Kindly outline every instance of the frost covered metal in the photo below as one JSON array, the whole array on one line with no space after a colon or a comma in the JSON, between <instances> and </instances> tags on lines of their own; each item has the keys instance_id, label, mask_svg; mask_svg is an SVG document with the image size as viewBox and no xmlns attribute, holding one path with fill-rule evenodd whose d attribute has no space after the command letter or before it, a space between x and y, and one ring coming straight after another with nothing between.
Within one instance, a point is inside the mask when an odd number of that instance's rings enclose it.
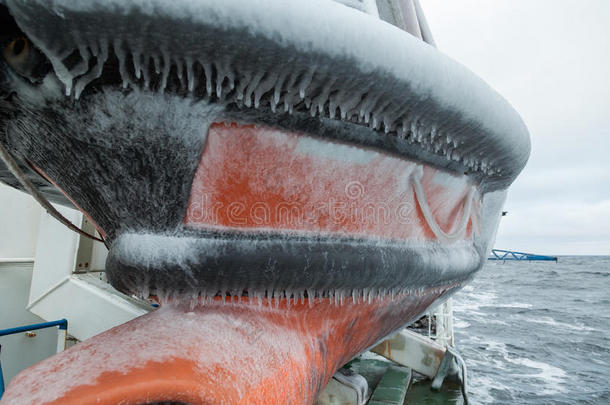
<instances>
[{"instance_id":1,"label":"frost covered metal","mask_svg":"<svg viewBox=\"0 0 610 405\"><path fill-rule=\"evenodd\" d=\"M497 189L509 185L524 165L529 153L529 138L523 122L505 100L469 71L413 36L357 10L325 0L303 2L212 0L166 2L161 0L124 2L119 0L55 1L33 1L5 0L17 22L49 58L68 95L78 98L90 83L102 75L104 63L113 58L118 59L120 79L125 87L150 88L160 92L167 91L170 82L175 81L172 90L234 103L246 108L304 114L348 122L367 127L380 134L391 134L401 143L411 145L413 155L455 170L473 172L484 184L485 189Z\"/></svg>"},{"instance_id":2,"label":"frost covered metal","mask_svg":"<svg viewBox=\"0 0 610 405\"><path fill-rule=\"evenodd\" d=\"M396 5L395 1L166 0L0 0L0 12L12 35L38 52L44 67L34 81L6 57L0 59L0 145L34 177L47 179L92 222L109 247L106 277L116 290L160 303L161 309L108 331L19 375L7 394L11 402L79 404L93 398L100 403L173 401L195 403L278 403L287 398L310 403L339 366L458 290L480 269L496 231L506 190L526 163L530 142L523 122L507 102L479 78L423 41L428 35L417 1L404 1L403 19L390 20L379 4ZM167 373L183 382L162 377Z\"/></svg>"}]
</instances>

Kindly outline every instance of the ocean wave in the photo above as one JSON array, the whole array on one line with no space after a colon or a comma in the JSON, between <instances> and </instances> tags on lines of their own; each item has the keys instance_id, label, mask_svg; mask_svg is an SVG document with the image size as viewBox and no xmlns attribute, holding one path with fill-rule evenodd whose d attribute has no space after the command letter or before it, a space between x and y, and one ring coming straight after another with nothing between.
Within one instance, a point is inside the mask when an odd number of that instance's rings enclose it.
<instances>
[{"instance_id":1,"label":"ocean wave","mask_svg":"<svg viewBox=\"0 0 610 405\"><path fill-rule=\"evenodd\" d=\"M596 329L585 325L581 323L569 324L570 323L559 322L552 318L547 316L542 317L527 319L526 321L530 323L542 324L551 326L570 330L581 331L596 331Z\"/></svg>"},{"instance_id":2,"label":"ocean wave","mask_svg":"<svg viewBox=\"0 0 610 405\"><path fill-rule=\"evenodd\" d=\"M468 322L459 320L454 318L454 322L453 324L454 328L459 329L465 329L469 327L470 325L470 323Z\"/></svg>"},{"instance_id":3,"label":"ocean wave","mask_svg":"<svg viewBox=\"0 0 610 405\"><path fill-rule=\"evenodd\" d=\"M482 307L486 307L505 308L511 308L528 309L532 307L532 305L531 304L523 303L506 303L502 304L492 304L482 305Z\"/></svg>"},{"instance_id":4,"label":"ocean wave","mask_svg":"<svg viewBox=\"0 0 610 405\"><path fill-rule=\"evenodd\" d=\"M552 395L566 392L567 391L564 385L566 381L567 373L561 368L546 363L525 358L507 358L508 361L516 365L520 365L532 369L539 370L539 373L525 374L519 374L514 376L523 377L529 377L541 380L544 384L540 393L542 395Z\"/></svg>"}]
</instances>

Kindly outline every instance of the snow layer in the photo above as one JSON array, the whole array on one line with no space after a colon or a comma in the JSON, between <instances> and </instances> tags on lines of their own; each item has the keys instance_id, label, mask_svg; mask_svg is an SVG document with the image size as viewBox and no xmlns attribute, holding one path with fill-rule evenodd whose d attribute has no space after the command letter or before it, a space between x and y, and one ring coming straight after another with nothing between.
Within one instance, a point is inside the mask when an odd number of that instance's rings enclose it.
<instances>
[{"instance_id":1,"label":"snow layer","mask_svg":"<svg viewBox=\"0 0 610 405\"><path fill-rule=\"evenodd\" d=\"M286 2L269 0L186 1L138 0L127 2L120 0L93 0L76 2L69 0L5 0L18 23L50 59L68 94L78 97L90 82L101 75L103 65L112 51L117 56L124 85L149 85L158 79L161 92L173 71L187 90L195 92L200 88L206 93L221 98L231 92L231 98L246 107L281 109L287 112L304 108L312 114L356 122L399 137L475 171L512 180L524 165L529 153L529 137L521 119L505 100L469 71L416 38L371 16L333 1L319 0ZM81 62L66 65L66 59L76 51Z\"/></svg>"},{"instance_id":2,"label":"snow layer","mask_svg":"<svg viewBox=\"0 0 610 405\"><path fill-rule=\"evenodd\" d=\"M222 297L240 297L245 291L254 298L291 298L295 301L304 298L304 293L311 297L332 297L337 305L349 297L355 301L370 300L403 293L417 294L424 289L441 287L452 282L464 282L482 265L482 251L471 242L457 242L449 247L433 242L410 243L399 246L379 241L347 241L308 239L296 240L289 236L270 238L239 237L209 238L168 235L136 234L122 234L112 246L106 267L109 280L117 289L146 298L151 293L167 297L184 295L206 298L218 295Z\"/></svg>"}]
</instances>

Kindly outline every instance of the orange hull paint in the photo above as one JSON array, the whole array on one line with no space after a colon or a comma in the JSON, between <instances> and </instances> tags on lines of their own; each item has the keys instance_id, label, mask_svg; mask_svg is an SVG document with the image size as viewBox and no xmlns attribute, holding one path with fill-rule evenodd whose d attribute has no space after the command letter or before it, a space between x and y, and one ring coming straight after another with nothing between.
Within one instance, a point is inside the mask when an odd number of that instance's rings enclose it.
<instances>
[{"instance_id":1,"label":"orange hull paint","mask_svg":"<svg viewBox=\"0 0 610 405\"><path fill-rule=\"evenodd\" d=\"M302 134L295 134L272 128L232 124L213 124L209 130L205 147L193 183L184 225L193 228L249 231L286 231L299 234L320 234L356 237L377 237L389 240L431 240L436 239L422 213L409 177L419 166L423 170L422 183L436 221L443 230L450 231L464 214L464 202L471 186L465 180L430 167L368 148L320 139ZM473 232L472 221L460 238L471 239ZM471 215L478 215L478 205Z\"/></svg>"},{"instance_id":2,"label":"orange hull paint","mask_svg":"<svg viewBox=\"0 0 610 405\"><path fill-rule=\"evenodd\" d=\"M313 303L276 300L270 304L265 298L260 304L248 302L246 297L237 302L222 303L219 299L191 308L188 303L168 303L160 309L91 338L22 372L11 382L1 404L44 404L81 405L140 404L161 401L180 401L194 405L213 404L311 404L336 370L356 355L422 312L449 289L433 289L418 294L353 302L350 296L342 305L331 298L315 299Z\"/></svg>"}]
</instances>

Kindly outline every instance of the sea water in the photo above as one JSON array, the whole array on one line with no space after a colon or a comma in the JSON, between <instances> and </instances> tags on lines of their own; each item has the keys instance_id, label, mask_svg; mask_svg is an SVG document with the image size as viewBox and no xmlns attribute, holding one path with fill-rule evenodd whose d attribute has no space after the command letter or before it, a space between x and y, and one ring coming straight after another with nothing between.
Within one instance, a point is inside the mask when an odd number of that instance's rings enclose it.
<instances>
[{"instance_id":1,"label":"sea water","mask_svg":"<svg viewBox=\"0 0 610 405\"><path fill-rule=\"evenodd\" d=\"M610 257L573 256L559 258L559 262L488 262L472 282L454 296L454 327L456 346L466 360L469 373L469 397L472 404L610 404ZM461 403L457 396L448 403Z\"/></svg>"}]
</instances>

